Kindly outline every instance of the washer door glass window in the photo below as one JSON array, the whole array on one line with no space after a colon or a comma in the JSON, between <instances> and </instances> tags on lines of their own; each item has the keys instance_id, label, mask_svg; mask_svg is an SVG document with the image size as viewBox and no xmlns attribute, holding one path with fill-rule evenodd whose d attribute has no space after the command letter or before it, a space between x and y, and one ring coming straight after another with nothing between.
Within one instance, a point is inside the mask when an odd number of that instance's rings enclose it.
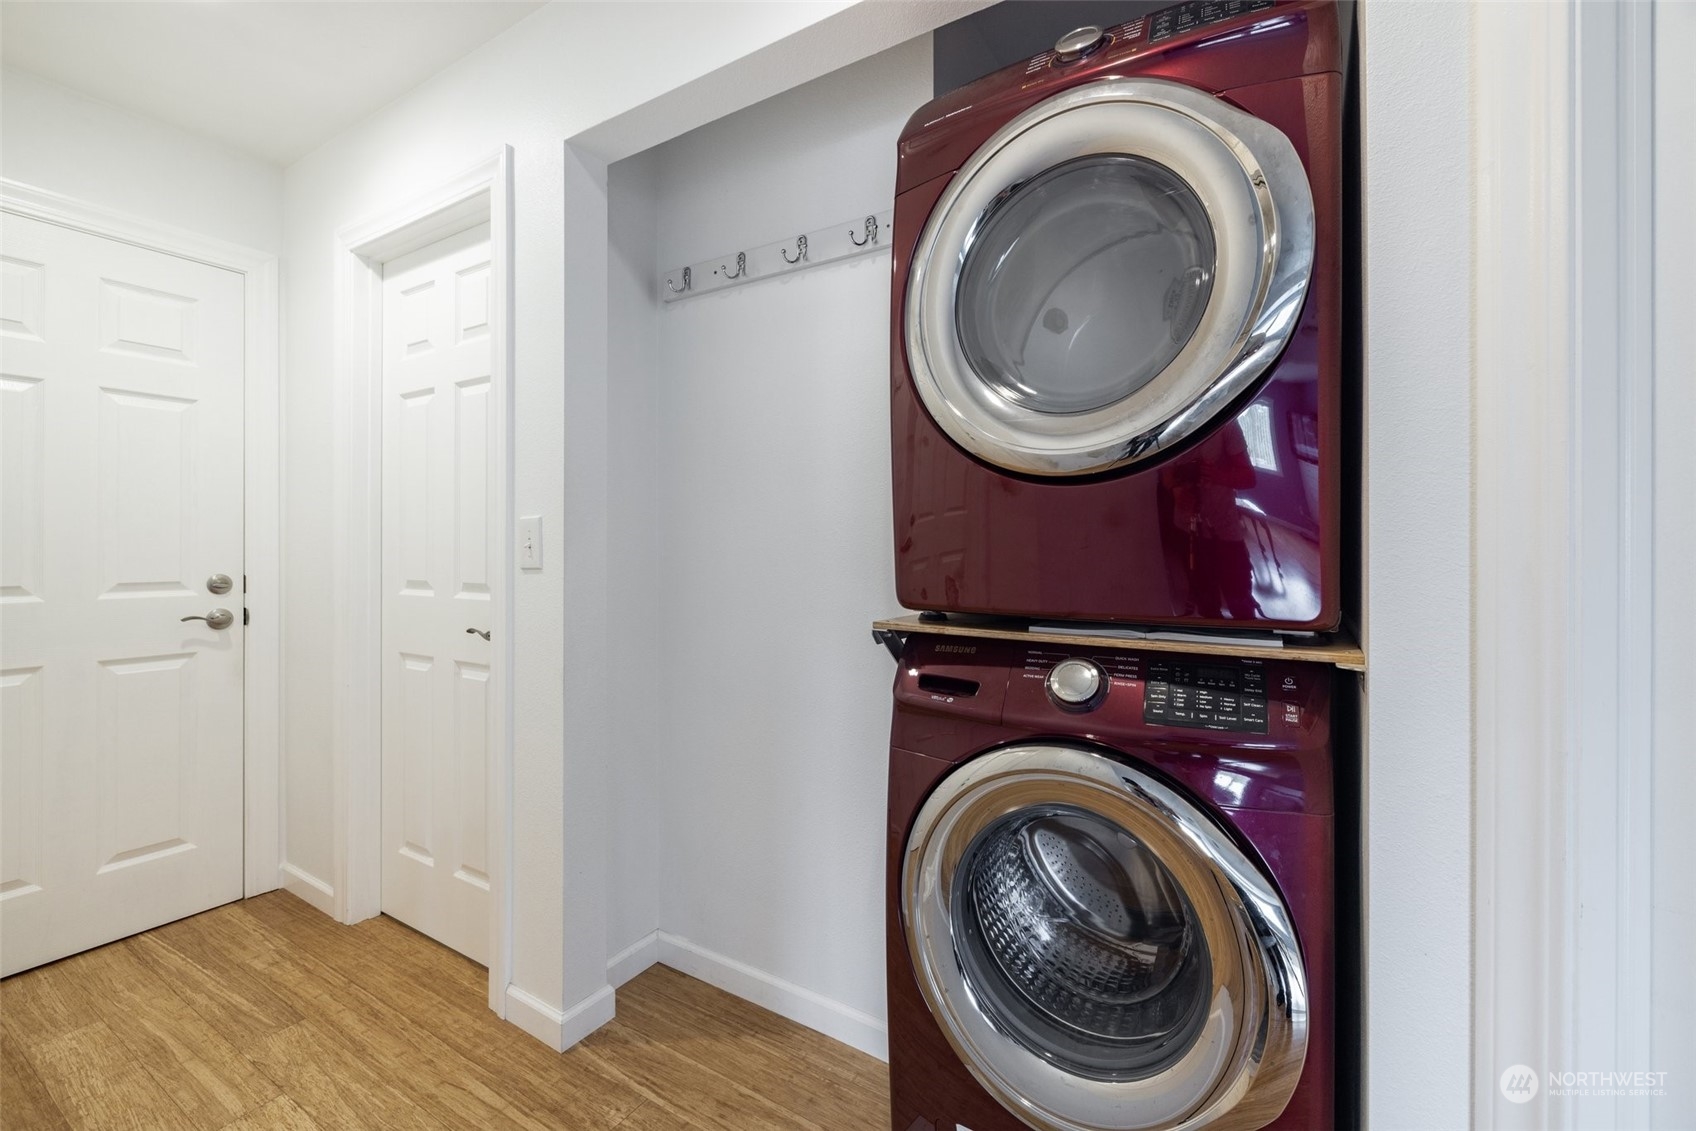
<instances>
[{"instance_id":1,"label":"washer door glass window","mask_svg":"<svg viewBox=\"0 0 1696 1131\"><path fill-rule=\"evenodd\" d=\"M1207 945L1195 911L1170 871L1130 831L1077 806L1054 805L1023 808L987 826L971 843L955 871L952 928L967 981L981 1006L1026 1048L1074 1074L1098 1080L1140 1080L1172 1066L1191 1048L1207 1014L1212 980Z\"/></svg>"},{"instance_id":2,"label":"washer door glass window","mask_svg":"<svg viewBox=\"0 0 1696 1131\"><path fill-rule=\"evenodd\" d=\"M1044 1131L1145 1131L1240 1122L1254 1113L1271 1118L1289 1101L1305 1060L1307 1021L1305 974L1290 917L1273 883L1214 820L1172 787L1116 759L1077 746L1031 745L1004 748L971 760L944 780L922 808L909 837L903 864L903 924L919 987L956 1053L987 1091L1025 1122Z\"/></svg>"},{"instance_id":3,"label":"washer door glass window","mask_svg":"<svg viewBox=\"0 0 1696 1131\"><path fill-rule=\"evenodd\" d=\"M1297 323L1313 260L1313 207L1304 169L1290 141L1277 129L1202 91L1163 79L1109 79L1076 87L1029 109L988 140L946 187L916 245L908 280L904 341L914 387L933 418L956 443L986 461L1020 473L1061 476L1096 473L1147 459L1187 437L1231 404L1275 359Z\"/></svg>"},{"instance_id":4,"label":"washer door glass window","mask_svg":"<svg viewBox=\"0 0 1696 1131\"><path fill-rule=\"evenodd\" d=\"M1136 156L1110 155L1078 159L1050 170L1022 186L988 215L966 256L957 294L957 318L962 350L975 373L1009 401L1046 414L1086 412L1120 402L1165 370L1193 336L1211 291L1215 257L1212 228L1199 196L1170 169Z\"/></svg>"}]
</instances>

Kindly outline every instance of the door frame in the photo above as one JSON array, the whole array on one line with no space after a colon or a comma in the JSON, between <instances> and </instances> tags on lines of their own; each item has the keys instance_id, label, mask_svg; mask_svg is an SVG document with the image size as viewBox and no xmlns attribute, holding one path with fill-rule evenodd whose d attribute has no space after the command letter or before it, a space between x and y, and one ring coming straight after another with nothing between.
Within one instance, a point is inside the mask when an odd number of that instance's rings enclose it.
<instances>
[{"instance_id":1,"label":"door frame","mask_svg":"<svg viewBox=\"0 0 1696 1131\"><path fill-rule=\"evenodd\" d=\"M512 361L513 277L512 148L504 145L497 153L412 200L340 229L336 234L334 503L336 587L334 663L338 698L333 711L334 888L302 883L300 894L342 922L353 923L381 913L382 402L382 284L384 263L479 223L491 225L491 392L495 422L489 452L495 524L490 613L494 637L489 684L488 849L490 890L489 1005L504 1018L510 968L511 665L513 630L510 593L514 567Z\"/></svg>"},{"instance_id":2,"label":"door frame","mask_svg":"<svg viewBox=\"0 0 1696 1131\"><path fill-rule=\"evenodd\" d=\"M244 592L241 598L250 618L244 632L243 709L243 898L250 898L281 886L280 758L281 720L281 430L278 333L278 256L196 233L9 179L0 177L0 211L228 270L242 276L244 284Z\"/></svg>"},{"instance_id":3,"label":"door frame","mask_svg":"<svg viewBox=\"0 0 1696 1131\"><path fill-rule=\"evenodd\" d=\"M1672 21L1668 4L1479 6L1473 18L1478 204L1473 234L1474 324L1474 781L1472 1126L1478 1130L1669 1125L1684 1111L1672 1096L1546 1093L1552 1075L1599 1066L1651 1073L1689 1062L1693 1029L1673 1002L1689 999L1692 978L1675 956L1694 905L1667 862L1696 852L1696 830L1682 814L1694 776L1685 755L1696 661L1686 575L1696 524L1686 494L1668 488L1689 478L1689 331L1671 312L1688 310L1696 285L1687 255L1657 253L1680 244L1657 226L1676 222L1669 189L1692 164L1667 149L1683 107L1658 105L1673 90L1658 61L1696 43L1696 20ZM1513 1066L1530 1066L1541 1088L1512 1103L1497 1084Z\"/></svg>"}]
</instances>

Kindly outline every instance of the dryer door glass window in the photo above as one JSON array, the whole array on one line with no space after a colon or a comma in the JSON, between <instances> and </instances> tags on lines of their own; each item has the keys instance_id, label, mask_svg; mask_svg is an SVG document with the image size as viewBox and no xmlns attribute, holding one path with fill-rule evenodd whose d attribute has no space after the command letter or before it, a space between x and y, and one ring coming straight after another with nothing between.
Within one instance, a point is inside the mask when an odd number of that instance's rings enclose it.
<instances>
[{"instance_id":1,"label":"dryer door glass window","mask_svg":"<svg viewBox=\"0 0 1696 1131\"><path fill-rule=\"evenodd\" d=\"M1032 1051L1078 1075L1101 1080L1140 1079L1166 1069L1189 1052L1207 1014L1212 980L1208 950L1196 913L1169 870L1130 832L1101 816L1076 807L1054 805L1020 809L985 828L966 851L954 876L954 937L972 994L1002 1027Z\"/></svg>"},{"instance_id":2,"label":"dryer door glass window","mask_svg":"<svg viewBox=\"0 0 1696 1131\"><path fill-rule=\"evenodd\" d=\"M958 287L956 314L961 347L975 374L1008 400L1043 413L1085 413L1121 401L1166 369L1194 334L1211 291L1215 258L1214 237L1201 199L1176 173L1154 162L1132 155L1105 155L1069 161L1030 180L989 212L969 246Z\"/></svg>"},{"instance_id":3,"label":"dryer door glass window","mask_svg":"<svg viewBox=\"0 0 1696 1131\"><path fill-rule=\"evenodd\" d=\"M914 391L933 420L958 446L996 467L1037 476L1090 475L1149 460L1219 420L1276 359L1298 323L1313 263L1315 217L1305 170L1290 140L1274 127L1203 91L1163 79L1103 79L1064 91L1017 116L983 144L942 189L912 251L902 312L903 352Z\"/></svg>"}]
</instances>

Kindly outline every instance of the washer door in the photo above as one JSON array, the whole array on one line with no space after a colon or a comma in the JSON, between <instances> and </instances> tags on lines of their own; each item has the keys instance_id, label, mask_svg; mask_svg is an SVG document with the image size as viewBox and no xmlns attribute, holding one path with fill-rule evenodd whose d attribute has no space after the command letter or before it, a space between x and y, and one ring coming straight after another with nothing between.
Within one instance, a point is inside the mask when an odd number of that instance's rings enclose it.
<instances>
[{"instance_id":1,"label":"washer door","mask_svg":"<svg viewBox=\"0 0 1696 1131\"><path fill-rule=\"evenodd\" d=\"M1274 127L1192 87L1159 79L1108 79L1076 87L1029 109L994 135L953 178L922 232L909 275L905 319L906 354L919 395L933 418L960 446L991 463L1015 472L1054 476L1096 473L1144 460L1185 438L1229 405L1276 358L1298 321L1313 261L1314 213L1306 174L1290 141Z\"/></svg>"},{"instance_id":2,"label":"washer door","mask_svg":"<svg viewBox=\"0 0 1696 1131\"><path fill-rule=\"evenodd\" d=\"M903 868L904 927L919 986L954 1049L985 1089L1014 1114L1041 1131L1259 1128L1282 1112L1303 1069L1308 1021L1306 980L1290 917L1273 885L1215 822L1171 788L1127 765L1084 748L1024 744L983 755L949 775L925 804L908 840Z\"/></svg>"}]
</instances>

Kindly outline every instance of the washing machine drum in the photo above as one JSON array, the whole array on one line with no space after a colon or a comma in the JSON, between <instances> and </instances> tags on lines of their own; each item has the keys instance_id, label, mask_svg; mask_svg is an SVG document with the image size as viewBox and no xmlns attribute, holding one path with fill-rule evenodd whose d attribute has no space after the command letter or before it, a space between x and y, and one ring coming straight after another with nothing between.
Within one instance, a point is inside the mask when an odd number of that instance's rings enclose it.
<instances>
[{"instance_id":1,"label":"washing machine drum","mask_svg":"<svg viewBox=\"0 0 1696 1131\"><path fill-rule=\"evenodd\" d=\"M908 279L904 334L911 377L928 412L956 443L989 463L1020 473L1059 476L1097 473L1145 460L1190 436L1234 401L1278 356L1299 318L1313 261L1314 212L1305 172L1291 142L1277 128L1195 88L1164 80L1109 79L1079 86L1036 105L996 133L951 180L919 238Z\"/></svg>"},{"instance_id":2,"label":"washing machine drum","mask_svg":"<svg viewBox=\"0 0 1696 1131\"><path fill-rule=\"evenodd\" d=\"M1174 789L1126 764L1081 747L1034 745L1005 748L974 760L947 778L924 806L909 836L903 871L903 921L919 987L955 1050L982 1085L1011 1112L1043 1131L1261 1127L1283 1110L1302 1071L1307 1033L1306 981L1289 914L1271 882L1219 825Z\"/></svg>"}]
</instances>

